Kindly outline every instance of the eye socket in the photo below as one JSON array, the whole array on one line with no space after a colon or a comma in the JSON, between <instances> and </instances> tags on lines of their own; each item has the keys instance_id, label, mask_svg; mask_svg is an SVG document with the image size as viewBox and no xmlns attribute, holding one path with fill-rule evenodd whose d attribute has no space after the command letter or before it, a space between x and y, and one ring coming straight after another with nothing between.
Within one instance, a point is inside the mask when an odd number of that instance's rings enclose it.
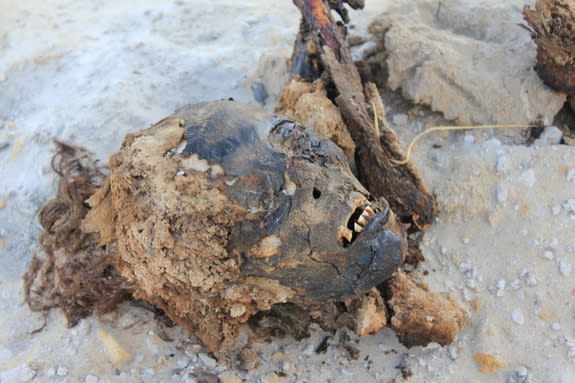
<instances>
[{"instance_id":1,"label":"eye socket","mask_svg":"<svg viewBox=\"0 0 575 383\"><path fill-rule=\"evenodd\" d=\"M290 156L300 156L307 157L314 153L312 146L316 142L311 138L309 133L303 125L300 125L294 121L285 119L277 122L271 130L269 136L269 141L272 146Z\"/></svg>"},{"instance_id":2,"label":"eye socket","mask_svg":"<svg viewBox=\"0 0 575 383\"><path fill-rule=\"evenodd\" d=\"M314 186L312 194L314 199L319 199L321 196L321 190L320 190L315 187Z\"/></svg>"}]
</instances>

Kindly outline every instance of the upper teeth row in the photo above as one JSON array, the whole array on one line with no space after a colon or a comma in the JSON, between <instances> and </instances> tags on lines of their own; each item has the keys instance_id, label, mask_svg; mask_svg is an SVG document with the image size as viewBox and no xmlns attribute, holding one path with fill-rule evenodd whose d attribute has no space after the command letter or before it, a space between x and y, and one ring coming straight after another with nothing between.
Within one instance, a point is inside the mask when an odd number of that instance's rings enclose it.
<instances>
[{"instance_id":1,"label":"upper teeth row","mask_svg":"<svg viewBox=\"0 0 575 383\"><path fill-rule=\"evenodd\" d=\"M352 242L353 238L353 233L361 233L367 224L376 214L376 213L370 206L366 206L362 212L360 216L354 224L354 228L353 232L345 226L340 226L339 231L340 238L344 238L348 243Z\"/></svg>"},{"instance_id":2,"label":"upper teeth row","mask_svg":"<svg viewBox=\"0 0 575 383\"><path fill-rule=\"evenodd\" d=\"M366 206L360 216L354 224L354 231L358 232L358 233L363 231L363 229L367 224L372 217L375 216L375 212L370 206Z\"/></svg>"}]
</instances>

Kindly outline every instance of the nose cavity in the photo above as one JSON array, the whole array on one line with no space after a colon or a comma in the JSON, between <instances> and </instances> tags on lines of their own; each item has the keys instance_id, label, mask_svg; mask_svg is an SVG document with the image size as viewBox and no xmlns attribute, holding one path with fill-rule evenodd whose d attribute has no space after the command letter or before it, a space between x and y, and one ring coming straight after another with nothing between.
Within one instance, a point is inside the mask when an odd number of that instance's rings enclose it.
<instances>
[{"instance_id":1,"label":"nose cavity","mask_svg":"<svg viewBox=\"0 0 575 383\"><path fill-rule=\"evenodd\" d=\"M316 187L314 187L312 193L313 198L317 200L318 199L321 197L321 190Z\"/></svg>"}]
</instances>

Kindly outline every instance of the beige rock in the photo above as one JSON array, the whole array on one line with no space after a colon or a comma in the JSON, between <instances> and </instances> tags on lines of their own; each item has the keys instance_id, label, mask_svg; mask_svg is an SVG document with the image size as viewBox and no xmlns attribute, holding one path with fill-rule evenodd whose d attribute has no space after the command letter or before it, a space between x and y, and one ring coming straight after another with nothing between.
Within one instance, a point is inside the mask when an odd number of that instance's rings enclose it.
<instances>
[{"instance_id":1,"label":"beige rock","mask_svg":"<svg viewBox=\"0 0 575 383\"><path fill-rule=\"evenodd\" d=\"M221 383L241 383L243 382L242 378L237 375L234 374L229 372L219 373L218 377Z\"/></svg>"},{"instance_id":2,"label":"beige rock","mask_svg":"<svg viewBox=\"0 0 575 383\"><path fill-rule=\"evenodd\" d=\"M356 326L355 331L357 335L361 337L378 332L386 326L387 320L387 315L384 301L378 291L374 287L369 293L361 302L360 308L358 310L356 316Z\"/></svg>"},{"instance_id":3,"label":"beige rock","mask_svg":"<svg viewBox=\"0 0 575 383\"><path fill-rule=\"evenodd\" d=\"M550 124L565 102L565 95L554 92L545 86L533 69L535 62L536 51L528 32L516 25L523 22L520 9L509 4L493 1L491 6L460 1L442 2L439 9L435 0L426 0L415 2L400 2L374 21L369 30L379 42L382 53L374 61L388 69L387 83L392 90L401 89L403 96L415 102L430 105L433 110L443 112L447 119L454 119L463 124L529 124L541 117L543 124Z\"/></svg>"},{"instance_id":4,"label":"beige rock","mask_svg":"<svg viewBox=\"0 0 575 383\"><path fill-rule=\"evenodd\" d=\"M122 364L127 362L131 359L132 355L118 340L105 330L101 329L97 329L97 334L99 338L103 344L105 348L106 353L113 364L117 365Z\"/></svg>"},{"instance_id":5,"label":"beige rock","mask_svg":"<svg viewBox=\"0 0 575 383\"><path fill-rule=\"evenodd\" d=\"M452 343L467 320L467 315L454 296L444 293L438 294L431 292L423 281L421 273L413 272L408 275L399 271L390 285L391 297L387 302L394 314L391 318L391 327L396 333L401 342L409 347L416 345L424 346L431 342L435 342L444 345Z\"/></svg>"}]
</instances>

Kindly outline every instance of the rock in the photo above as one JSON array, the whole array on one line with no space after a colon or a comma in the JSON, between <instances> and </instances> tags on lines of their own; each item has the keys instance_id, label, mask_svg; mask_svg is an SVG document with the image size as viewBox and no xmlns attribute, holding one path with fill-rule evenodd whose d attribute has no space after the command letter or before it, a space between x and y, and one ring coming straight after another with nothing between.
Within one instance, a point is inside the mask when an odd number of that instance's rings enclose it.
<instances>
[{"instance_id":1,"label":"rock","mask_svg":"<svg viewBox=\"0 0 575 383\"><path fill-rule=\"evenodd\" d=\"M386 326L387 320L387 315L383 299L377 290L373 288L366 297L361 300L361 304L356 315L356 326L355 331L357 335L361 337L378 332Z\"/></svg>"},{"instance_id":2,"label":"rock","mask_svg":"<svg viewBox=\"0 0 575 383\"><path fill-rule=\"evenodd\" d=\"M526 383L531 382L531 377L526 367L522 366L521 366L516 369L508 376L507 383Z\"/></svg>"},{"instance_id":3,"label":"rock","mask_svg":"<svg viewBox=\"0 0 575 383\"><path fill-rule=\"evenodd\" d=\"M563 133L557 126L552 125L545 128L540 136L534 141L533 145L538 146L558 145L563 137Z\"/></svg>"},{"instance_id":4,"label":"rock","mask_svg":"<svg viewBox=\"0 0 575 383\"><path fill-rule=\"evenodd\" d=\"M216 360L205 353L200 353L198 356L203 365L209 368L213 369L217 366L217 362Z\"/></svg>"},{"instance_id":5,"label":"rock","mask_svg":"<svg viewBox=\"0 0 575 383\"><path fill-rule=\"evenodd\" d=\"M444 293L438 294L429 291L428 287L422 280L422 275L416 272L408 275L402 272L398 272L390 285L390 291L391 297L387 302L393 314L391 318L391 327L396 333L400 341L407 346L420 345L424 346L431 342L435 342L441 345L446 345L452 343L467 320L467 314L452 295Z\"/></svg>"},{"instance_id":6,"label":"rock","mask_svg":"<svg viewBox=\"0 0 575 383\"><path fill-rule=\"evenodd\" d=\"M433 110L443 112L447 119L454 119L463 124L517 123L527 124L539 119L548 126L565 102L565 95L558 94L545 87L533 69L536 52L527 31L517 25L523 18L517 7L490 0L476 5L472 2L455 1L441 2L439 7L436 1L427 0L414 3L400 3L376 19L370 26L370 32L377 40L382 52L369 60L373 65L387 67L388 74L387 83L392 90L400 89L405 97L418 103L430 105Z\"/></svg>"},{"instance_id":7,"label":"rock","mask_svg":"<svg viewBox=\"0 0 575 383\"><path fill-rule=\"evenodd\" d=\"M56 372L57 375L63 377L61 376L66 376L68 373L68 371L67 367L63 366L59 366Z\"/></svg>"},{"instance_id":8,"label":"rock","mask_svg":"<svg viewBox=\"0 0 575 383\"><path fill-rule=\"evenodd\" d=\"M37 374L37 369L29 364L24 364L19 367L18 372L18 381L21 382L28 382L35 378Z\"/></svg>"},{"instance_id":9,"label":"rock","mask_svg":"<svg viewBox=\"0 0 575 383\"><path fill-rule=\"evenodd\" d=\"M566 277L570 276L572 271L572 264L564 260L561 260L559 263L559 270L562 276Z\"/></svg>"},{"instance_id":10,"label":"rock","mask_svg":"<svg viewBox=\"0 0 575 383\"><path fill-rule=\"evenodd\" d=\"M241 383L243 382L242 378L237 375L234 374L229 372L219 373L218 377L221 383Z\"/></svg>"},{"instance_id":11,"label":"rock","mask_svg":"<svg viewBox=\"0 0 575 383\"><path fill-rule=\"evenodd\" d=\"M505 364L496 358L494 355L482 353L477 353L473 356L478 365L480 373L490 373L495 372L499 369L506 366Z\"/></svg>"},{"instance_id":12,"label":"rock","mask_svg":"<svg viewBox=\"0 0 575 383\"><path fill-rule=\"evenodd\" d=\"M284 377L289 375L294 372L294 366L290 359L289 355L283 352L277 352L272 355L272 361L274 365L274 373L280 376Z\"/></svg>"},{"instance_id":13,"label":"rock","mask_svg":"<svg viewBox=\"0 0 575 383\"><path fill-rule=\"evenodd\" d=\"M259 104L263 106L268 98L269 96L266 89L264 84L260 82L255 82L249 87L252 91L254 98Z\"/></svg>"},{"instance_id":14,"label":"rock","mask_svg":"<svg viewBox=\"0 0 575 383\"><path fill-rule=\"evenodd\" d=\"M255 370L260 365L259 358L255 352L250 348L244 348L240 350L236 357L236 364L239 369L245 371L250 371Z\"/></svg>"},{"instance_id":15,"label":"rock","mask_svg":"<svg viewBox=\"0 0 575 383\"><path fill-rule=\"evenodd\" d=\"M107 354L111 362L116 365L126 362L131 359L131 355L129 351L123 346L109 333L102 329L98 329L97 333L105 348Z\"/></svg>"},{"instance_id":16,"label":"rock","mask_svg":"<svg viewBox=\"0 0 575 383\"><path fill-rule=\"evenodd\" d=\"M35 378L37 374L37 370L28 364L23 364L19 366L11 369L9 369L4 371L0 371L0 382L22 382L22 383L31 381Z\"/></svg>"},{"instance_id":17,"label":"rock","mask_svg":"<svg viewBox=\"0 0 575 383\"><path fill-rule=\"evenodd\" d=\"M518 325L522 325L524 322L524 316L520 309L514 309L511 314L511 319Z\"/></svg>"},{"instance_id":18,"label":"rock","mask_svg":"<svg viewBox=\"0 0 575 383\"><path fill-rule=\"evenodd\" d=\"M288 380L284 377L276 375L278 374L273 373L269 373L266 377L266 380L270 383L280 383L285 382Z\"/></svg>"},{"instance_id":19,"label":"rock","mask_svg":"<svg viewBox=\"0 0 575 383\"><path fill-rule=\"evenodd\" d=\"M219 378L218 376L206 371L197 371L185 377L184 381L187 383L187 382L194 383L220 383Z\"/></svg>"}]
</instances>

